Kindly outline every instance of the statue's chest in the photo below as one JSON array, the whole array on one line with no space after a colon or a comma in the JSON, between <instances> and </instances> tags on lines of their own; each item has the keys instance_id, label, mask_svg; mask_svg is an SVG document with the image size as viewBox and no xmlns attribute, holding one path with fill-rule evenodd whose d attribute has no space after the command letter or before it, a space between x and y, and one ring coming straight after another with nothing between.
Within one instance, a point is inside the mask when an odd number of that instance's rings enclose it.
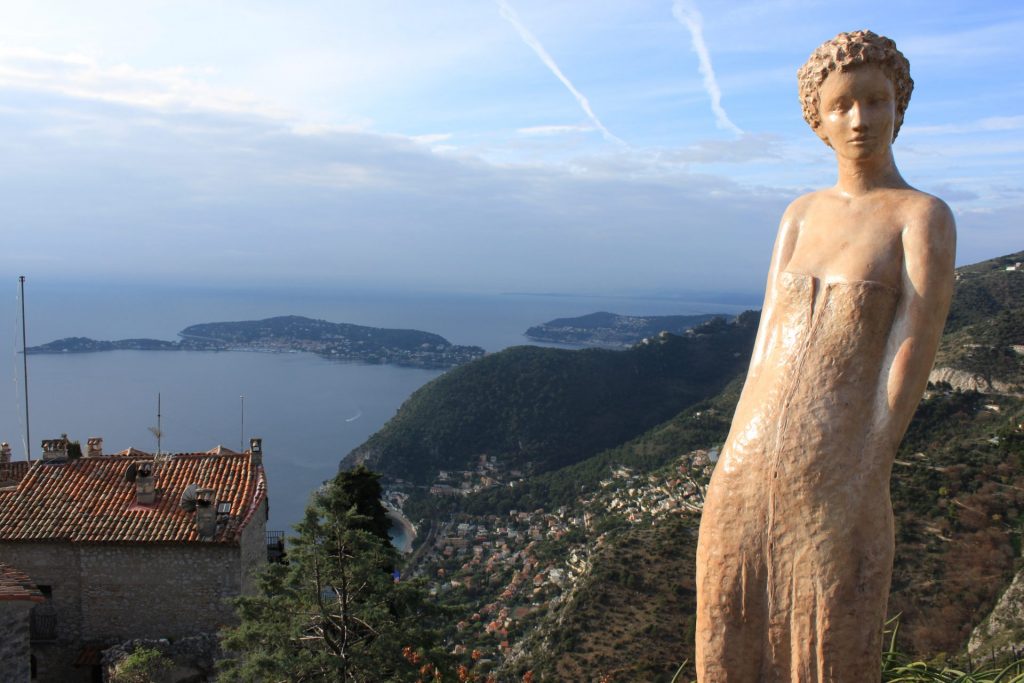
<instances>
[{"instance_id":1,"label":"statue's chest","mask_svg":"<svg viewBox=\"0 0 1024 683\"><path fill-rule=\"evenodd\" d=\"M875 281L897 289L901 281L902 250L899 226L890 217L866 212L857 212L852 216L838 218L833 215L828 222L809 220L802 225L791 257L787 266L788 270L814 275L824 281Z\"/></svg>"}]
</instances>

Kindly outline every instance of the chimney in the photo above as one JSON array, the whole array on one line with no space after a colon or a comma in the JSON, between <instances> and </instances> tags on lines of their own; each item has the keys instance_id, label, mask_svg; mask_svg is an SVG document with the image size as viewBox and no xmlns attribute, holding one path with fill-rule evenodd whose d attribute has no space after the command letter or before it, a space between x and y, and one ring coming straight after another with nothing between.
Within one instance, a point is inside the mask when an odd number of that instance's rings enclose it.
<instances>
[{"instance_id":1,"label":"chimney","mask_svg":"<svg viewBox=\"0 0 1024 683\"><path fill-rule=\"evenodd\" d=\"M138 467L135 483L136 483L137 503L141 505L152 505L155 501L155 487L154 466L152 462L141 462Z\"/></svg>"},{"instance_id":2,"label":"chimney","mask_svg":"<svg viewBox=\"0 0 1024 683\"><path fill-rule=\"evenodd\" d=\"M68 442L67 435L63 434L60 439L52 439L42 440L43 462L53 462L66 460L68 455Z\"/></svg>"},{"instance_id":3,"label":"chimney","mask_svg":"<svg viewBox=\"0 0 1024 683\"><path fill-rule=\"evenodd\" d=\"M87 457L101 457L103 454L103 439L100 437L90 437L87 441Z\"/></svg>"},{"instance_id":4,"label":"chimney","mask_svg":"<svg viewBox=\"0 0 1024 683\"><path fill-rule=\"evenodd\" d=\"M7 441L0 443L0 464L6 464L11 462L11 448Z\"/></svg>"},{"instance_id":5,"label":"chimney","mask_svg":"<svg viewBox=\"0 0 1024 683\"><path fill-rule=\"evenodd\" d=\"M217 526L217 508L215 495L215 491L211 489L199 489L196 493L196 514L195 519L198 534L202 537L212 537L215 535Z\"/></svg>"},{"instance_id":6,"label":"chimney","mask_svg":"<svg viewBox=\"0 0 1024 683\"><path fill-rule=\"evenodd\" d=\"M253 469L262 465L262 438L250 438L250 464Z\"/></svg>"}]
</instances>

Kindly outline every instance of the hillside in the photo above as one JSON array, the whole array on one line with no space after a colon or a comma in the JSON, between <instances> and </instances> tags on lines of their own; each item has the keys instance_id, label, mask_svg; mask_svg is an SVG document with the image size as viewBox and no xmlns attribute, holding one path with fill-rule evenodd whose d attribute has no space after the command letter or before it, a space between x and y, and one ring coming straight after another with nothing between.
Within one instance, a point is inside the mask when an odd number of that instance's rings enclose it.
<instances>
[{"instance_id":1,"label":"hillside","mask_svg":"<svg viewBox=\"0 0 1024 683\"><path fill-rule=\"evenodd\" d=\"M958 269L955 295L936 363L936 368L954 368L964 375L975 376L974 386L986 389L997 388L1004 391L1024 391L1024 268L1016 269L1015 265L1024 261L1024 251Z\"/></svg>"},{"instance_id":2,"label":"hillside","mask_svg":"<svg viewBox=\"0 0 1024 683\"><path fill-rule=\"evenodd\" d=\"M568 466L627 440L678 413L681 409L714 395L746 367L756 329L758 314L746 313L730 324L717 317L682 336L666 335L624 351L590 349L575 351L534 347L513 347L451 371L418 389L383 428L345 458L342 468L361 461L392 478L428 485L443 470L469 470L481 454L493 457L503 471L516 468L535 474Z\"/></svg>"},{"instance_id":3,"label":"hillside","mask_svg":"<svg viewBox=\"0 0 1024 683\"><path fill-rule=\"evenodd\" d=\"M663 332L679 335L696 326L717 317L728 318L722 314L654 316L628 316L605 312L591 314L572 318L559 318L529 328L525 333L528 338L538 341L606 347L627 347L640 342L645 338L652 338Z\"/></svg>"},{"instance_id":4,"label":"hillside","mask_svg":"<svg viewBox=\"0 0 1024 683\"><path fill-rule=\"evenodd\" d=\"M556 458L545 461L546 470L514 480L514 486L493 485L455 499L434 498L430 506L413 496L412 512L435 516L428 543L417 558L416 570L432 578L435 591L464 616L450 635L460 647L478 650L511 680L532 669L538 680L668 680L684 659L692 660L692 561L703 488L710 475L716 447L724 441L743 377L742 369L715 395L689 405L649 429L602 449L559 469ZM976 631L972 649L976 662L990 646L1006 648L1020 628L1021 592L1003 592L1013 583L1024 585L1021 556L1024 510L1024 400L1021 396L960 391L942 384L932 387L917 412L897 456L890 488L896 520L897 545L889 614L901 614L900 649L924 657L959 657ZM942 341L948 371L972 373L961 340L1013 349L1024 341L1016 327L1018 272L1005 269L1019 254L960 269L952 309L954 315ZM490 374L490 392L505 395L515 387L512 375ZM450 431L448 444L456 444L459 435ZM574 429L572 414L562 417Z\"/></svg>"},{"instance_id":5,"label":"hillside","mask_svg":"<svg viewBox=\"0 0 1024 683\"><path fill-rule=\"evenodd\" d=\"M690 425L699 424L722 437L727 426L703 403L619 448L600 454L602 478L562 491L573 500L539 507L477 512L467 509L488 493L468 498L463 512L441 524L419 569L432 580L435 591L461 615L451 634L456 643L502 662L503 680L515 680L528 669L542 680L668 681L682 660L693 661L693 561L702 492L710 477L714 451L688 448ZM987 397L977 393L935 392L923 403L898 456L891 487L898 535L889 615L901 614L900 650L927 658L961 653L973 628L994 608L1020 565L1024 479L1024 401L1015 397ZM1018 629L1017 610L1004 606L1001 622ZM665 466L648 470L624 464L651 461L652 457L664 458ZM1006 637L997 632L984 642L1005 642ZM567 469L579 473L585 462Z\"/></svg>"}]
</instances>

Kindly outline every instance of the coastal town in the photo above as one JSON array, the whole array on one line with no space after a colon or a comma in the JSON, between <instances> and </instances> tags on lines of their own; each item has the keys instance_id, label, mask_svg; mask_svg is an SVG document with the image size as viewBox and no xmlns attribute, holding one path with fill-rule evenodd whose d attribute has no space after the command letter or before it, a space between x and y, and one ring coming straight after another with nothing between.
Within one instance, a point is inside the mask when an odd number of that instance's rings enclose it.
<instances>
[{"instance_id":1,"label":"coastal town","mask_svg":"<svg viewBox=\"0 0 1024 683\"><path fill-rule=\"evenodd\" d=\"M27 354L57 354L111 351L238 351L284 353L313 353L328 359L435 369L443 369L460 365L483 356L485 350L476 346L455 345L438 335L422 331L378 328L306 318L301 316L282 316L256 321L209 323L189 326L179 333L180 341L170 341L142 338L107 341L81 337L68 337L26 348Z\"/></svg>"},{"instance_id":2,"label":"coastal town","mask_svg":"<svg viewBox=\"0 0 1024 683\"><path fill-rule=\"evenodd\" d=\"M455 631L451 635L451 655L470 655L483 669L520 656L528 631L537 619L570 599L578 583L590 572L592 554L604 545L609 536L631 526L652 525L667 515L699 516L707 484L719 452L715 449L699 449L682 455L653 474L642 474L626 466L612 467L597 489L581 496L572 504L551 509L512 510L502 515L451 514L446 520L434 524L410 561L409 571L428 580L430 593L446 605L472 606L455 621ZM503 471L492 456L481 456L474 471L440 471L429 493L443 497L468 495L494 486L514 486L522 473L516 470ZM393 505L404 501L408 495L392 489L384 495Z\"/></svg>"}]
</instances>

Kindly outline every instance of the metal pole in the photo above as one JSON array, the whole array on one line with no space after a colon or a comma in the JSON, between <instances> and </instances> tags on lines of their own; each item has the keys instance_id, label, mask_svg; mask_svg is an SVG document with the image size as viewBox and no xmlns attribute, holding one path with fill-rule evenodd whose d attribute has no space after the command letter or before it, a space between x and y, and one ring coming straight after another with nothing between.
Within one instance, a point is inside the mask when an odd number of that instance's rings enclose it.
<instances>
[{"instance_id":1,"label":"metal pole","mask_svg":"<svg viewBox=\"0 0 1024 683\"><path fill-rule=\"evenodd\" d=\"M25 306L24 291L25 276L19 276L21 305L22 323L23 361L24 395L25 400L26 460L31 461L31 442L29 416L29 404L27 356Z\"/></svg>"},{"instance_id":2,"label":"metal pole","mask_svg":"<svg viewBox=\"0 0 1024 683\"><path fill-rule=\"evenodd\" d=\"M244 395L240 395L241 409L240 437L240 448L239 452L244 452Z\"/></svg>"}]
</instances>

